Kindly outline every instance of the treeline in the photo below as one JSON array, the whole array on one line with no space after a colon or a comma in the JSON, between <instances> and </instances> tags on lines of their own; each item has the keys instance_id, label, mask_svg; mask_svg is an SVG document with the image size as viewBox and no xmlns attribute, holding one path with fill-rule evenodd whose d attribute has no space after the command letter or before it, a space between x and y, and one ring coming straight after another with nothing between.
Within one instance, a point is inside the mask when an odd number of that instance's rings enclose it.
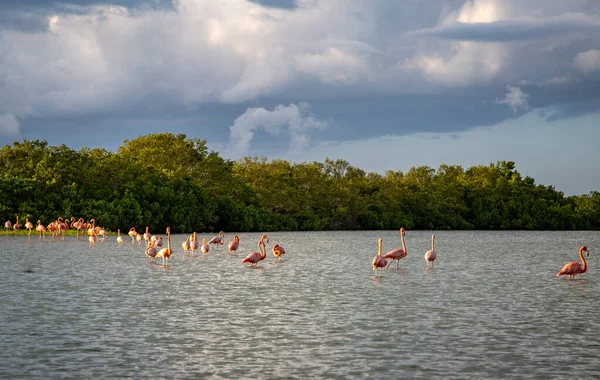
<instances>
[{"instance_id":1,"label":"treeline","mask_svg":"<svg viewBox=\"0 0 600 380\"><path fill-rule=\"evenodd\" d=\"M110 230L148 227L153 231L161 231L169 224L174 232L209 231L347 230L398 229L401 225L408 229L506 229L551 230L598 229L600 225L600 192L568 197L551 186L536 185L533 178L521 176L511 161L464 169L460 166L441 165L437 170L426 166L414 167L407 172L389 171L384 175L367 173L343 160L303 163L253 158L230 161L207 149L206 140L165 133L144 136L124 142L117 152L86 148L76 151L66 146L48 146L46 141L24 141L5 146L0 152L0 221L14 220L18 214L23 225L27 217L34 223L39 219L46 224L59 218L94 218L98 224Z\"/></svg>"}]
</instances>

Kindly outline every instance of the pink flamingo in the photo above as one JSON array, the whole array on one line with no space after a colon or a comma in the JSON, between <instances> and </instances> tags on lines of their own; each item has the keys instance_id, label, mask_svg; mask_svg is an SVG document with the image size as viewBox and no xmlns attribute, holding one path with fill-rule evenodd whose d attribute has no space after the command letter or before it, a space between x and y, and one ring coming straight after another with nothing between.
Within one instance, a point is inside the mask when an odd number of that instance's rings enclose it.
<instances>
[{"instance_id":1,"label":"pink flamingo","mask_svg":"<svg viewBox=\"0 0 600 380\"><path fill-rule=\"evenodd\" d=\"M437 254L434 248L435 235L432 235L432 248L425 253L424 257L427 267L431 262L431 268L433 268L433 264L437 257Z\"/></svg>"},{"instance_id":2,"label":"pink flamingo","mask_svg":"<svg viewBox=\"0 0 600 380\"><path fill-rule=\"evenodd\" d=\"M118 235L116 240L118 244L118 247L122 247L123 243L124 243L124 239L123 238L120 234L120 229L118 229Z\"/></svg>"},{"instance_id":3,"label":"pink flamingo","mask_svg":"<svg viewBox=\"0 0 600 380\"><path fill-rule=\"evenodd\" d=\"M233 252L235 253L239 247L239 239L238 235L235 235L232 242L229 243L228 248L229 252Z\"/></svg>"},{"instance_id":4,"label":"pink flamingo","mask_svg":"<svg viewBox=\"0 0 600 380\"><path fill-rule=\"evenodd\" d=\"M261 252L251 252L247 257L242 260L242 263L250 263L250 264L255 266L258 262L265 259L266 257L266 250L264 241L267 235L263 235L259 241L258 243L259 251ZM268 237L267 240L268 242Z\"/></svg>"},{"instance_id":5,"label":"pink flamingo","mask_svg":"<svg viewBox=\"0 0 600 380\"><path fill-rule=\"evenodd\" d=\"M13 228L16 232L19 228L20 230L21 225L19 223L19 216L16 216L16 221L14 225L13 224Z\"/></svg>"},{"instance_id":6,"label":"pink flamingo","mask_svg":"<svg viewBox=\"0 0 600 380\"><path fill-rule=\"evenodd\" d=\"M194 232L191 239L190 244L190 249L191 249L193 254L195 255L196 250L198 249L199 245L196 232Z\"/></svg>"},{"instance_id":7,"label":"pink flamingo","mask_svg":"<svg viewBox=\"0 0 600 380\"><path fill-rule=\"evenodd\" d=\"M587 264L583 255L584 251L588 257L589 256L589 252L586 246L581 246L579 249L579 256L582 263L576 262L570 262L565 265L557 274L557 276L566 275L573 279L575 275L585 273L587 270Z\"/></svg>"},{"instance_id":8,"label":"pink flamingo","mask_svg":"<svg viewBox=\"0 0 600 380\"><path fill-rule=\"evenodd\" d=\"M202 240L201 251L204 255L205 254L209 252L209 246L206 241L206 238L203 238Z\"/></svg>"},{"instance_id":9,"label":"pink flamingo","mask_svg":"<svg viewBox=\"0 0 600 380\"><path fill-rule=\"evenodd\" d=\"M87 233L88 235L92 235L92 233L95 233L95 219L91 219L90 221L91 222L87 224Z\"/></svg>"},{"instance_id":10,"label":"pink flamingo","mask_svg":"<svg viewBox=\"0 0 600 380\"><path fill-rule=\"evenodd\" d=\"M57 222L55 221L48 224L50 225L47 226L48 232L49 230L53 239L56 235L57 229L58 231Z\"/></svg>"},{"instance_id":11,"label":"pink flamingo","mask_svg":"<svg viewBox=\"0 0 600 380\"><path fill-rule=\"evenodd\" d=\"M278 244L276 244L272 247L272 251L275 257L276 257L276 261L278 261L280 256L286 255L285 254L286 252L284 248Z\"/></svg>"},{"instance_id":12,"label":"pink flamingo","mask_svg":"<svg viewBox=\"0 0 600 380\"><path fill-rule=\"evenodd\" d=\"M159 238L155 241L155 245L158 249L159 248L163 247L163 239L162 237L157 237Z\"/></svg>"},{"instance_id":13,"label":"pink flamingo","mask_svg":"<svg viewBox=\"0 0 600 380\"><path fill-rule=\"evenodd\" d=\"M160 250L156 255L157 258L162 258L163 260L163 266L164 266L169 263L168 262L168 258L171 256L172 252L170 241L170 227L166 227L167 237L167 247Z\"/></svg>"},{"instance_id":14,"label":"pink flamingo","mask_svg":"<svg viewBox=\"0 0 600 380\"><path fill-rule=\"evenodd\" d=\"M12 229L12 224L10 220L7 220L4 225L6 227L4 228L8 230Z\"/></svg>"},{"instance_id":15,"label":"pink flamingo","mask_svg":"<svg viewBox=\"0 0 600 380\"><path fill-rule=\"evenodd\" d=\"M36 231L39 232L40 236L40 237L44 236L45 239L46 228L45 226L41 224L41 220L38 220L37 222Z\"/></svg>"},{"instance_id":16,"label":"pink flamingo","mask_svg":"<svg viewBox=\"0 0 600 380\"><path fill-rule=\"evenodd\" d=\"M136 231L135 227L131 227L128 233L128 234L132 239L132 245L134 244L135 240L135 239L138 234Z\"/></svg>"},{"instance_id":17,"label":"pink flamingo","mask_svg":"<svg viewBox=\"0 0 600 380\"><path fill-rule=\"evenodd\" d=\"M388 264L387 260L386 259L382 254L382 240L380 237L378 240L378 253L372 260L372 264L373 270L376 270L378 267L380 270L379 274L382 275L382 268L387 266Z\"/></svg>"},{"instance_id":18,"label":"pink flamingo","mask_svg":"<svg viewBox=\"0 0 600 380\"><path fill-rule=\"evenodd\" d=\"M403 248L397 248L390 251L383 256L384 258L389 259L390 259L388 266L389 267L393 261L397 261L397 270L399 267L399 260L407 256L407 251L404 238L405 232L403 226L400 230L400 234L402 245Z\"/></svg>"},{"instance_id":19,"label":"pink flamingo","mask_svg":"<svg viewBox=\"0 0 600 380\"><path fill-rule=\"evenodd\" d=\"M100 236L104 239L105 239L107 235L106 231L104 227L100 227L99 226L95 227L96 236Z\"/></svg>"},{"instance_id":20,"label":"pink flamingo","mask_svg":"<svg viewBox=\"0 0 600 380\"><path fill-rule=\"evenodd\" d=\"M149 241L147 247L145 251L146 255L150 258L153 259L155 258L157 254L157 250L155 247L153 242L151 241Z\"/></svg>"},{"instance_id":21,"label":"pink flamingo","mask_svg":"<svg viewBox=\"0 0 600 380\"><path fill-rule=\"evenodd\" d=\"M59 217L57 221L57 224L58 234L62 234L64 240L64 238L66 229L67 231L68 229L68 225L64 222L62 217Z\"/></svg>"},{"instance_id":22,"label":"pink flamingo","mask_svg":"<svg viewBox=\"0 0 600 380\"><path fill-rule=\"evenodd\" d=\"M184 254L187 254L189 251L191 247L190 241L190 237L189 237L182 243L182 247L184 250Z\"/></svg>"},{"instance_id":23,"label":"pink flamingo","mask_svg":"<svg viewBox=\"0 0 600 380\"><path fill-rule=\"evenodd\" d=\"M97 237L95 232L94 232L89 236L88 241L89 239L89 247L93 247L95 244L97 240Z\"/></svg>"},{"instance_id":24,"label":"pink flamingo","mask_svg":"<svg viewBox=\"0 0 600 380\"><path fill-rule=\"evenodd\" d=\"M82 218L80 218L77 220L76 221L74 217L71 217L71 226L69 227L76 229L76 233L78 238L79 236L79 232L84 230L84 226L83 228L84 223L84 219Z\"/></svg>"},{"instance_id":25,"label":"pink flamingo","mask_svg":"<svg viewBox=\"0 0 600 380\"><path fill-rule=\"evenodd\" d=\"M213 237L208 243L211 244L219 245L223 245L224 243L224 233L225 232L221 231L218 236Z\"/></svg>"},{"instance_id":26,"label":"pink flamingo","mask_svg":"<svg viewBox=\"0 0 600 380\"><path fill-rule=\"evenodd\" d=\"M136 241L138 245L141 245L142 239L142 235L138 233L135 237Z\"/></svg>"},{"instance_id":27,"label":"pink flamingo","mask_svg":"<svg viewBox=\"0 0 600 380\"><path fill-rule=\"evenodd\" d=\"M143 235L144 241L148 242L150 240L151 236L151 235L148 230L149 229L147 225L146 227L146 230L144 234Z\"/></svg>"},{"instance_id":28,"label":"pink flamingo","mask_svg":"<svg viewBox=\"0 0 600 380\"><path fill-rule=\"evenodd\" d=\"M25 228L28 230L28 236L30 236L33 228L34 228L33 224L26 218Z\"/></svg>"}]
</instances>

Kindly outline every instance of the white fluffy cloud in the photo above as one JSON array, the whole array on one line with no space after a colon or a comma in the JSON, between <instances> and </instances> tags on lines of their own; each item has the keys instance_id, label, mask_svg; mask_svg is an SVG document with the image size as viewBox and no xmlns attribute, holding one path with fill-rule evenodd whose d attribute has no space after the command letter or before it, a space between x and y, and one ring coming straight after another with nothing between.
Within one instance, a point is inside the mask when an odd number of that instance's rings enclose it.
<instances>
[{"instance_id":1,"label":"white fluffy cloud","mask_svg":"<svg viewBox=\"0 0 600 380\"><path fill-rule=\"evenodd\" d=\"M523 92L519 87L513 86L506 86L507 92L504 98L496 102L499 104L505 104L509 106L515 115L520 108L525 110L529 108L528 101L529 95Z\"/></svg>"},{"instance_id":2,"label":"white fluffy cloud","mask_svg":"<svg viewBox=\"0 0 600 380\"><path fill-rule=\"evenodd\" d=\"M298 104L291 104L287 106L279 105L271 111L261 108L250 108L242 115L238 117L230 128L230 137L229 144L224 154L229 157L236 158L248 155L250 144L256 132L261 129L272 135L278 135L284 131L289 134L289 147L280 147L274 151L296 153L303 150L308 146L310 129L317 129L327 127L327 122L318 120L310 111L310 106L307 102Z\"/></svg>"},{"instance_id":3,"label":"white fluffy cloud","mask_svg":"<svg viewBox=\"0 0 600 380\"><path fill-rule=\"evenodd\" d=\"M33 33L0 27L0 114L14 115L24 125L31 118L48 119L94 115L99 118L130 113L139 119L150 118L145 112L172 114L193 109L203 104L256 102L257 106L266 98L295 103L303 99L311 102L339 100L340 95L347 98L444 92L445 88L493 88L490 93L512 83L549 83L560 80L563 85L572 85L573 72L596 73L597 40L581 38L599 22L598 12L584 1L550 0L542 9L535 0L480 0L425 2L387 2L331 0L299 0L295 9L270 8L247 0L176 0L174 10L148 8L142 11L107 5L78 8L76 12L57 11L47 15L47 30ZM543 25L545 20L553 20L553 30L538 27L536 34L517 43L500 40L463 39L419 34L419 30L432 29L439 33L468 24L485 35L491 26L504 33L517 20L527 26L527 19L533 19L533 25ZM583 52L573 59L573 52L562 52L574 40ZM558 69L534 70L532 65L552 61ZM560 27L570 31L554 44ZM542 46L560 46L551 51L543 51ZM581 24L583 33L577 33L576 24Z\"/></svg>"}]
</instances>

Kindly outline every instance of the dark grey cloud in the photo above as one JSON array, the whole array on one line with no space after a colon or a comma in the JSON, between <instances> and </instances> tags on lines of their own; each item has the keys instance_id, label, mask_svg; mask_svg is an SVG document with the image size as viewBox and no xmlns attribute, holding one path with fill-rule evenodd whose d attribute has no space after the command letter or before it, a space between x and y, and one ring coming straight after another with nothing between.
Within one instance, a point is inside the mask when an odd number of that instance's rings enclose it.
<instances>
[{"instance_id":1,"label":"dark grey cloud","mask_svg":"<svg viewBox=\"0 0 600 380\"><path fill-rule=\"evenodd\" d=\"M261 108L271 112L277 107L308 103L316 118L328 126L305 131L313 141L359 140L384 135L406 135L418 132L456 133L477 127L493 125L535 109L554 108L547 118L552 121L597 111L600 97L600 72L578 70L573 58L591 49L600 49L597 9L588 2L551 1L542 13L537 2L447 0L449 1L349 2L334 0L314 3L315 10L306 8L310 2L285 1L257 0L246 3L198 1L87 0L54 2L12 0L0 3L0 120L6 123L4 136L0 122L0 145L12 141L16 128L24 138L46 138L51 144L66 143L73 147L100 146L115 150L124 140L148 133L170 131L208 138L215 148L226 146L235 120L250 108ZM456 23L456 14L487 3L510 8L505 19L490 22ZM273 135L257 128L252 147L266 147L274 141L290 140L286 131ZM510 101L504 101L510 88L518 89L526 97L527 107L511 107ZM126 16L94 9L108 4L127 8ZM56 30L49 30L48 17L58 13ZM20 32L5 33L2 28Z\"/></svg>"},{"instance_id":2,"label":"dark grey cloud","mask_svg":"<svg viewBox=\"0 0 600 380\"><path fill-rule=\"evenodd\" d=\"M36 33L48 31L48 18L56 14L84 14L88 11L89 7L105 5L126 7L134 12L143 12L160 9L166 10L174 8L174 0L64 0L58 1L36 0L4 0L0 2L0 28L15 30L30 33Z\"/></svg>"}]
</instances>

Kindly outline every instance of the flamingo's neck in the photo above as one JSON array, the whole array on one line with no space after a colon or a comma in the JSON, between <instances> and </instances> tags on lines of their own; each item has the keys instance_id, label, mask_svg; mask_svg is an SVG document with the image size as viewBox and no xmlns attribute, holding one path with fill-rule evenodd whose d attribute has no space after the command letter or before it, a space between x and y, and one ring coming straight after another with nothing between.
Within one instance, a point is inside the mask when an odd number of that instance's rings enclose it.
<instances>
[{"instance_id":1,"label":"flamingo's neck","mask_svg":"<svg viewBox=\"0 0 600 380\"><path fill-rule=\"evenodd\" d=\"M401 240L403 249L406 254L407 252L407 251L405 243L404 235L405 234L401 233Z\"/></svg>"},{"instance_id":2,"label":"flamingo's neck","mask_svg":"<svg viewBox=\"0 0 600 380\"><path fill-rule=\"evenodd\" d=\"M435 235L432 235L432 250L433 252L434 248Z\"/></svg>"},{"instance_id":3,"label":"flamingo's neck","mask_svg":"<svg viewBox=\"0 0 600 380\"><path fill-rule=\"evenodd\" d=\"M262 259L265 259L266 257L266 249L264 244L261 239L261 242L259 244L259 251L260 249Z\"/></svg>"},{"instance_id":4,"label":"flamingo's neck","mask_svg":"<svg viewBox=\"0 0 600 380\"><path fill-rule=\"evenodd\" d=\"M580 248L579 253L580 258L583 264L582 272L580 273L585 273L587 269L587 264L583 254L583 249Z\"/></svg>"}]
</instances>

